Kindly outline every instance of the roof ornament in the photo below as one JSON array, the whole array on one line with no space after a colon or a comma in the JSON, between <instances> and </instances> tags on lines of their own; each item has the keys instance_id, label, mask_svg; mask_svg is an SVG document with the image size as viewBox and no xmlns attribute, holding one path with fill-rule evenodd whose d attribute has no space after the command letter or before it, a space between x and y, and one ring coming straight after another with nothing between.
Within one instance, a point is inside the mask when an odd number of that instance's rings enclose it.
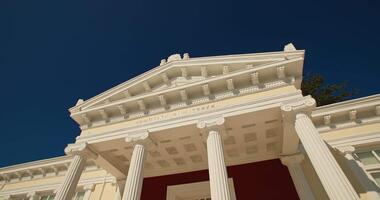
<instances>
[{"instance_id":1,"label":"roof ornament","mask_svg":"<svg viewBox=\"0 0 380 200\"><path fill-rule=\"evenodd\" d=\"M165 63L166 65L166 59L162 59L160 63L160 66L164 65Z\"/></svg>"},{"instance_id":2,"label":"roof ornament","mask_svg":"<svg viewBox=\"0 0 380 200\"><path fill-rule=\"evenodd\" d=\"M183 55L183 59L186 60L190 58L189 53L184 53Z\"/></svg>"},{"instance_id":3,"label":"roof ornament","mask_svg":"<svg viewBox=\"0 0 380 200\"><path fill-rule=\"evenodd\" d=\"M80 105L85 101L82 99L78 99L76 105L76 106Z\"/></svg>"},{"instance_id":4,"label":"roof ornament","mask_svg":"<svg viewBox=\"0 0 380 200\"><path fill-rule=\"evenodd\" d=\"M174 55L170 55L167 60L167 62L176 61L177 60L181 60L182 59L180 54L172 54Z\"/></svg>"},{"instance_id":5,"label":"roof ornament","mask_svg":"<svg viewBox=\"0 0 380 200\"><path fill-rule=\"evenodd\" d=\"M293 44L292 43L288 43L290 44L285 45L284 50L286 52L292 51L296 51L297 50Z\"/></svg>"}]
</instances>

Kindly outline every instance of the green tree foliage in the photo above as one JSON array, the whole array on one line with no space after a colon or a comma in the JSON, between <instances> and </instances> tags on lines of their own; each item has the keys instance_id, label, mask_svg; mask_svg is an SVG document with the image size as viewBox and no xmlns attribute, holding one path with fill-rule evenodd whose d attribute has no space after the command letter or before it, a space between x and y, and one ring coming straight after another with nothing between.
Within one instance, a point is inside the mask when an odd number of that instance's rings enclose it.
<instances>
[{"instance_id":1,"label":"green tree foliage","mask_svg":"<svg viewBox=\"0 0 380 200\"><path fill-rule=\"evenodd\" d=\"M303 95L310 95L316 100L317 106L321 106L329 104L335 103L349 99L358 92L353 90L351 91L347 89L347 85L344 83L338 83L330 84L326 83L323 75L319 74L307 74L303 79L302 83L301 88Z\"/></svg>"}]
</instances>

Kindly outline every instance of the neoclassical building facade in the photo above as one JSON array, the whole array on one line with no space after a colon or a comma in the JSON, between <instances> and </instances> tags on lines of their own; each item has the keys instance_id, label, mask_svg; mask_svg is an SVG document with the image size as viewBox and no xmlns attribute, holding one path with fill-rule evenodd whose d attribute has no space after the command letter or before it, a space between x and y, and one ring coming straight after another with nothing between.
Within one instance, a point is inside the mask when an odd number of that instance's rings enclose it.
<instances>
[{"instance_id":1,"label":"neoclassical building facade","mask_svg":"<svg viewBox=\"0 0 380 200\"><path fill-rule=\"evenodd\" d=\"M300 90L303 72L304 51L296 49L292 44L287 44L283 51L275 52L190 58L188 54L176 54L162 60L159 66L87 100L79 100L75 106L69 109L71 118L79 125L81 132L74 142L66 146L64 156L0 168L0 200L28 200L138 200L211 200L294 199L310 200L319 199L348 200L359 199L380 199L380 94L316 108L315 99L310 96L303 96Z\"/></svg>"}]
</instances>

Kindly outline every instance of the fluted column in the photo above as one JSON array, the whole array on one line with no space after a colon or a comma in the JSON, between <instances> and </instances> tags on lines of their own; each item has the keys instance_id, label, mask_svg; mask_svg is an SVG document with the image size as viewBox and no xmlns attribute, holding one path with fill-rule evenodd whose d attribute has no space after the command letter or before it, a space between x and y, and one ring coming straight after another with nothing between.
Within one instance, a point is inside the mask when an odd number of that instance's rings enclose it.
<instances>
[{"instance_id":1,"label":"fluted column","mask_svg":"<svg viewBox=\"0 0 380 200\"><path fill-rule=\"evenodd\" d=\"M370 179L370 175L368 175L366 171L361 166L362 164L354 158L352 154L354 153L355 149L355 147L351 146L342 146L344 147L339 147L335 148L345 157L345 160L350 169L354 174L356 178L361 186L366 192L365 196L366 196L367 199L375 200L376 199L380 199L379 190L379 189L376 185L373 180Z\"/></svg>"},{"instance_id":2,"label":"fluted column","mask_svg":"<svg viewBox=\"0 0 380 200\"><path fill-rule=\"evenodd\" d=\"M85 193L84 194L83 200L89 200L92 192L94 189L94 184L89 184L91 185L85 185L83 189L84 189Z\"/></svg>"},{"instance_id":3,"label":"fluted column","mask_svg":"<svg viewBox=\"0 0 380 200\"><path fill-rule=\"evenodd\" d=\"M281 157L281 161L288 169L293 181L293 183L295 187L299 197L302 200L313 200L315 199L314 195L304 174L301 166L301 162L304 160L304 156L301 154L297 154L293 155L285 156Z\"/></svg>"},{"instance_id":4,"label":"fluted column","mask_svg":"<svg viewBox=\"0 0 380 200\"><path fill-rule=\"evenodd\" d=\"M207 137L207 152L208 160L209 174L211 194L211 199L222 200L230 200L231 198L228 182L228 179L226 167L224 159L223 144L221 134L225 133L225 129L224 125L225 119L221 116L212 116L212 117L198 121L197 128L201 129L202 137Z\"/></svg>"},{"instance_id":5,"label":"fluted column","mask_svg":"<svg viewBox=\"0 0 380 200\"><path fill-rule=\"evenodd\" d=\"M126 182L123 196L123 200L138 200L140 199L143 181L143 173L144 161L146 156L146 152L144 146L140 144L136 144L134 147L130 164Z\"/></svg>"},{"instance_id":6,"label":"fluted column","mask_svg":"<svg viewBox=\"0 0 380 200\"><path fill-rule=\"evenodd\" d=\"M97 155L90 148L86 143L83 143L79 144L69 145L65 150L66 153L70 155L74 155L74 156L67 171L64 179L62 184L55 197L55 200L68 200L72 199L74 194L75 194L76 188L83 170L84 169L87 158L96 158Z\"/></svg>"},{"instance_id":7,"label":"fluted column","mask_svg":"<svg viewBox=\"0 0 380 200\"><path fill-rule=\"evenodd\" d=\"M214 130L210 130L207 140L207 148L208 162L210 182L211 194L211 199L226 200L230 200L230 193L228 183L228 179L226 167L224 159L224 156L222 140L220 134Z\"/></svg>"},{"instance_id":8,"label":"fluted column","mask_svg":"<svg viewBox=\"0 0 380 200\"><path fill-rule=\"evenodd\" d=\"M56 196L55 195L55 200L67 200L72 199L72 198L75 193L78 182L85 165L86 159L84 156L80 155L75 155L67 171L63 182Z\"/></svg>"},{"instance_id":9,"label":"fluted column","mask_svg":"<svg viewBox=\"0 0 380 200\"><path fill-rule=\"evenodd\" d=\"M344 200L359 199L357 194L330 151L325 142L321 139L317 130L311 120L306 114L302 113L297 113L295 121L295 128L298 135L310 160L324 187L330 199L335 200Z\"/></svg>"}]
</instances>

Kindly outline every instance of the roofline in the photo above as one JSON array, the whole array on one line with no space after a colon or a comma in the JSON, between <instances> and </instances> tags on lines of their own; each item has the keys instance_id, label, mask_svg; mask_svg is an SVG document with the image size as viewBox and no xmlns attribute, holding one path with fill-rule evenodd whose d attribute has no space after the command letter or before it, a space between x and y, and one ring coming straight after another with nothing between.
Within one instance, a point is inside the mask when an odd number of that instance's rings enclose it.
<instances>
[{"instance_id":1,"label":"roofline","mask_svg":"<svg viewBox=\"0 0 380 200\"><path fill-rule=\"evenodd\" d=\"M273 55L290 54L303 54L304 56L305 50L294 50L292 51L281 51L267 52L253 53L243 54L225 55L211 56L199 57L191 58L184 60L175 60L168 62L163 65L160 65L153 68L139 75L119 84L101 93L86 100L79 105L76 105L70 108L69 107L70 114L75 109L84 105L85 104L95 100L100 97L123 87L133 82L138 80L143 77L153 73L161 69L169 68L169 67L178 63L191 62L209 61L212 60L224 59L228 58L228 59L232 58L236 59L240 57L257 56L267 56L273 54Z\"/></svg>"},{"instance_id":2,"label":"roofline","mask_svg":"<svg viewBox=\"0 0 380 200\"><path fill-rule=\"evenodd\" d=\"M4 167L0 168L0 173L9 173L9 171L23 170L23 168L33 167L34 168L38 168L38 166L45 165L49 165L49 164L53 165L59 163L61 163L67 161L71 161L69 160L73 157L72 156L64 155L66 156L62 156L45 159L28 162L14 165Z\"/></svg>"},{"instance_id":3,"label":"roofline","mask_svg":"<svg viewBox=\"0 0 380 200\"><path fill-rule=\"evenodd\" d=\"M338 112L345 111L352 109L357 109L354 107L366 107L376 105L380 105L380 94L376 94L374 95L358 98L336 103L318 107L313 111L312 116L315 117L319 116Z\"/></svg>"}]
</instances>

